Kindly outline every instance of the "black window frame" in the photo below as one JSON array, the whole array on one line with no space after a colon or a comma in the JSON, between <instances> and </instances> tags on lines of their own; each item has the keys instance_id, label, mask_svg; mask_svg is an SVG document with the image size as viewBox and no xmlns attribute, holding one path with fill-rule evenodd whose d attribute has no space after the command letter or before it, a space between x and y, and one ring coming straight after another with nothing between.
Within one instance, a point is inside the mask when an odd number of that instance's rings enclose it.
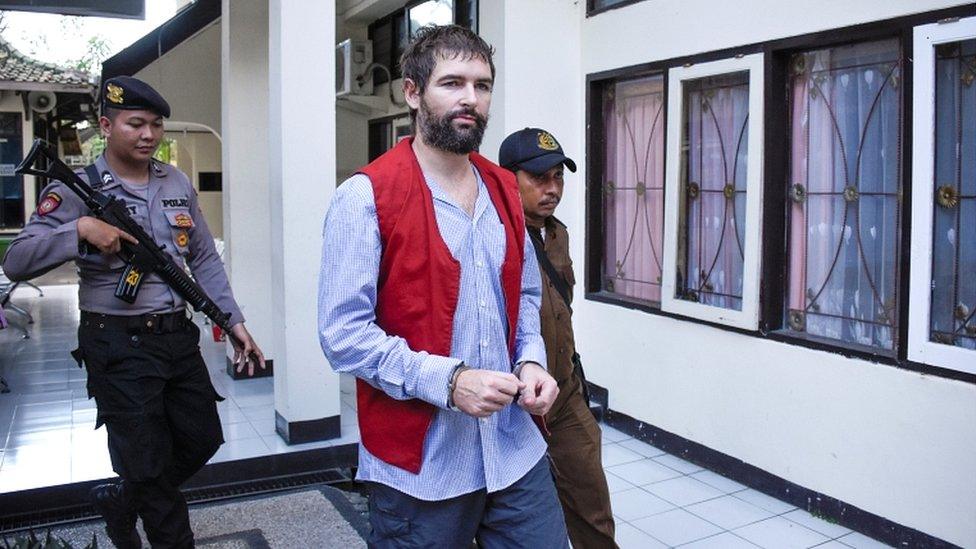
<instances>
[{"instance_id":1,"label":"black window frame","mask_svg":"<svg viewBox=\"0 0 976 549\"><path fill-rule=\"evenodd\" d=\"M975 6L957 6L937 10L692 55L666 59L586 75L586 141L587 167L584 296L586 300L615 305L677 320L706 325L724 330L952 379L976 383L976 375L908 360L909 279L911 254L912 175L912 55L914 26L976 15ZM700 63L760 52L764 54L763 216L759 308L759 330L747 330L664 311L647 303L611 293L603 289L604 226L602 180L605 166L602 111L604 90L618 81L664 73L665 105L667 110L668 69L692 63ZM797 52L891 38L899 38L902 61L902 155L901 178L902 199L899 223L899 279L897 285L898 329L894 351L870 350L837 341L798 335L785 329L785 294L787 290L788 250L788 219L786 178L789 172L789 124L790 102L788 83L789 60ZM665 170L668 162L676 160L665 157Z\"/></svg>"},{"instance_id":2,"label":"black window frame","mask_svg":"<svg viewBox=\"0 0 976 549\"><path fill-rule=\"evenodd\" d=\"M22 230L29 220L30 214L25 211L27 203L26 187L23 175L15 174L7 177L11 177L14 184L20 188L21 195L19 199L9 199L12 204L6 205L7 199L2 196L3 188L0 184L0 233L10 233ZM26 136L24 130L23 113L15 111L1 111L0 115L9 119L11 125L16 127L17 131L9 137L16 137L20 147L19 155L13 165L19 164L23 157L23 147ZM9 207L15 212L15 217L10 220L6 219L2 210ZM39 189L36 194L37 200L41 200Z\"/></svg>"},{"instance_id":3,"label":"black window frame","mask_svg":"<svg viewBox=\"0 0 976 549\"><path fill-rule=\"evenodd\" d=\"M411 0L404 3L403 6L377 19L367 26L367 38L373 41L377 32L382 31L384 26L389 25L391 47L388 52L381 52L385 55L381 59L374 48L374 62L381 63L389 68L393 80L402 77L402 72L399 66L399 59L404 45L410 41L409 30L409 10L427 1L428 0ZM480 19L479 14L480 0L463 0L469 3L472 15L473 25L472 29L475 33L479 32ZM384 72L380 71L374 73L374 85L389 82ZM453 18L454 24L459 24L459 0L453 0ZM399 43L397 29L401 32L404 39L403 45Z\"/></svg>"}]
</instances>

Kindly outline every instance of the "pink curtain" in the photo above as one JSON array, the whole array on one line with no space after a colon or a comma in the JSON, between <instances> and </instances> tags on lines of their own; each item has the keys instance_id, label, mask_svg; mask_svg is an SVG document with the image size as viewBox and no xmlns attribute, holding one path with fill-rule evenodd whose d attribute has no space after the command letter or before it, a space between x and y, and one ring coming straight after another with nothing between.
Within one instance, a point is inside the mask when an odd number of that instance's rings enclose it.
<instances>
[{"instance_id":1,"label":"pink curtain","mask_svg":"<svg viewBox=\"0 0 976 549\"><path fill-rule=\"evenodd\" d=\"M604 220L604 290L657 305L661 298L661 278L663 219L664 140L663 76L618 82L608 91L604 103L605 139Z\"/></svg>"},{"instance_id":2,"label":"pink curtain","mask_svg":"<svg viewBox=\"0 0 976 549\"><path fill-rule=\"evenodd\" d=\"M747 142L749 82L746 72L686 82L684 90L684 137L689 146L684 158L684 203L681 220L686 239L679 260L679 296L713 306L741 310L744 270L744 257Z\"/></svg>"}]
</instances>

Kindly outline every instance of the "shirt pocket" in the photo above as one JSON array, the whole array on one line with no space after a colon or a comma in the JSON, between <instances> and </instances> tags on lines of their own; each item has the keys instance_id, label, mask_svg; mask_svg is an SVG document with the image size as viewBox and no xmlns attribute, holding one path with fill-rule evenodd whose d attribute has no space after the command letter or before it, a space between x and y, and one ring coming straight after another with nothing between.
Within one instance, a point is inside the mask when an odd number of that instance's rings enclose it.
<instances>
[{"instance_id":1,"label":"shirt pocket","mask_svg":"<svg viewBox=\"0 0 976 549\"><path fill-rule=\"evenodd\" d=\"M185 256L189 255L189 247L190 241L195 225L193 218L188 209L172 209L163 211L171 230L172 242L176 250L181 256Z\"/></svg>"}]
</instances>

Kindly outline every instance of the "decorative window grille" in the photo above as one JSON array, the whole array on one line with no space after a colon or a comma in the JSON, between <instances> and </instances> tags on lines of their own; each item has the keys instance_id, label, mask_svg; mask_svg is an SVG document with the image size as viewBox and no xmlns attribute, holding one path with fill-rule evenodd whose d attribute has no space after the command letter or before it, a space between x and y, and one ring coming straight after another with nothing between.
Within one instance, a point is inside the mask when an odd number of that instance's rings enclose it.
<instances>
[{"instance_id":1,"label":"decorative window grille","mask_svg":"<svg viewBox=\"0 0 976 549\"><path fill-rule=\"evenodd\" d=\"M732 59L670 69L669 84L665 235L662 298L662 310L747 329L756 329L758 325L758 308L762 189L763 83L762 54L756 54Z\"/></svg>"},{"instance_id":2,"label":"decorative window grille","mask_svg":"<svg viewBox=\"0 0 976 549\"><path fill-rule=\"evenodd\" d=\"M976 113L976 16L953 22L916 27L914 36L913 165L912 269L910 286L909 359L976 374L976 212Z\"/></svg>"},{"instance_id":3,"label":"decorative window grille","mask_svg":"<svg viewBox=\"0 0 976 549\"><path fill-rule=\"evenodd\" d=\"M685 193L684 206L679 213L679 227L678 278L676 282L676 297L713 306L741 310L742 304L746 186L746 160L748 151L749 89L748 72L742 72L684 82L684 138L682 142L682 186L676 191Z\"/></svg>"},{"instance_id":4,"label":"decorative window grille","mask_svg":"<svg viewBox=\"0 0 976 549\"><path fill-rule=\"evenodd\" d=\"M664 161L665 123L663 76L657 76L616 82L605 89L603 107L605 162L603 187L604 231L603 290L659 306L661 297L661 274L663 247Z\"/></svg>"},{"instance_id":5,"label":"decorative window grille","mask_svg":"<svg viewBox=\"0 0 976 549\"><path fill-rule=\"evenodd\" d=\"M893 351L898 335L898 293L902 175L902 64L899 41L894 39L807 51L793 55L790 67L791 120L791 155L788 197L788 282L785 326L794 332L878 351Z\"/></svg>"}]
</instances>

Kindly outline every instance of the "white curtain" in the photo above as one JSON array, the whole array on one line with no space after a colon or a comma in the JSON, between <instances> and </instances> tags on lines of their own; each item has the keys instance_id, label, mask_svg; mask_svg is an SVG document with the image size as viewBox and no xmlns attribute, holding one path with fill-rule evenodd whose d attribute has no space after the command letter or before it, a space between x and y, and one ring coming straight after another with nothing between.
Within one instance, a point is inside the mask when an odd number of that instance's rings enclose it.
<instances>
[{"instance_id":1,"label":"white curtain","mask_svg":"<svg viewBox=\"0 0 976 549\"><path fill-rule=\"evenodd\" d=\"M897 39L814 51L795 56L792 65L791 155L790 206L788 317L792 328L817 336L885 350L892 350L897 332L897 296L901 178L901 64Z\"/></svg>"}]
</instances>

